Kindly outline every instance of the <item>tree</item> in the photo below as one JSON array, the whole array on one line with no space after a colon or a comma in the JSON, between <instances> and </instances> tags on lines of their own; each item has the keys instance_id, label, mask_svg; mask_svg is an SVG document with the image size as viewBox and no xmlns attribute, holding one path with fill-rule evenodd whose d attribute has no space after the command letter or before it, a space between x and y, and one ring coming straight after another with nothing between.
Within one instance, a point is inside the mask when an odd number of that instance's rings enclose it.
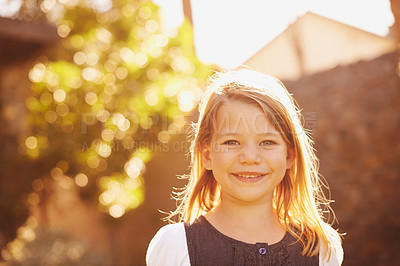
<instances>
[{"instance_id":1,"label":"tree","mask_svg":"<svg viewBox=\"0 0 400 266\"><path fill-rule=\"evenodd\" d=\"M28 204L37 205L43 199L46 181L60 182L80 189L82 197L98 202L101 210L115 218L120 217L139 206L145 197L143 188L145 165L153 156L152 143L168 143L171 136L179 132L185 125L183 116L194 109L201 94L200 86L210 73L210 68L201 63L194 54L191 26L188 22L183 23L175 37L169 37L163 32L158 15L158 7L149 1L131 0L97 1L38 1L38 5L45 15L46 19L57 26L57 31L62 39L61 45L46 55L39 58L29 73L32 95L26 103L30 113L30 126L33 132L28 136L22 136L20 152L27 155L35 165L35 170L28 182L32 182L33 191L28 196Z\"/></svg>"},{"instance_id":2,"label":"tree","mask_svg":"<svg viewBox=\"0 0 400 266\"><path fill-rule=\"evenodd\" d=\"M56 180L66 179L84 188L83 191L90 193L95 189L100 189L100 207L114 217L120 217L127 211L135 208L143 201L142 176L147 161L151 159L152 152L148 144L158 142L167 143L170 136L183 127L181 116L185 113L193 110L201 93L199 87L209 73L206 67L194 56L192 35L190 25L186 23L181 27L176 37L168 38L162 31L158 16L158 7L149 1L117 0L112 3L97 6L95 1L84 4L77 1L71 6L68 1L62 1L63 4L48 10L48 15L56 22L59 35L64 38L63 45L51 59L39 61L32 69L29 75L33 83L32 89L34 96L28 100L27 105L32 114L33 135L26 138L26 154L43 165L43 174L48 173ZM58 17L53 14L58 8L65 14Z\"/></svg>"}]
</instances>

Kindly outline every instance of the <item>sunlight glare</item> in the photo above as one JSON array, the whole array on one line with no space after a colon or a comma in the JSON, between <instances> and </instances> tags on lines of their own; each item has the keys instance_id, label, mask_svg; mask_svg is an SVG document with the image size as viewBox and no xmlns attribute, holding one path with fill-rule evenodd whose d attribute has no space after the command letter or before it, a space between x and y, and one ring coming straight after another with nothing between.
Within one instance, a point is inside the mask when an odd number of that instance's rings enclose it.
<instances>
[{"instance_id":1,"label":"sunlight glare","mask_svg":"<svg viewBox=\"0 0 400 266\"><path fill-rule=\"evenodd\" d=\"M196 104L193 92L191 91L181 91L178 95L178 106L181 111L186 112L190 112L194 108Z\"/></svg>"}]
</instances>

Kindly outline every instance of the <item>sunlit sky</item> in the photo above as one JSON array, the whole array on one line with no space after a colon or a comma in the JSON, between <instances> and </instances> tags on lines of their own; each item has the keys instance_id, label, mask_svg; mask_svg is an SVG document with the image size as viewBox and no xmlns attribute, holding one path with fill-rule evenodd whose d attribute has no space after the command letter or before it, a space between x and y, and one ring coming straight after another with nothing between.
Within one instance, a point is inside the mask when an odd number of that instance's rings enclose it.
<instances>
[{"instance_id":1,"label":"sunlit sky","mask_svg":"<svg viewBox=\"0 0 400 266\"><path fill-rule=\"evenodd\" d=\"M283 31L300 16L309 11L322 15L352 26L383 36L387 35L394 19L390 9L390 0L384 0L278 0L191 0L193 17L195 44L198 57L205 63L215 63L224 68L233 68L241 64ZM183 20L182 0L154 0L155 3L161 6L161 13L166 31L172 32Z\"/></svg>"},{"instance_id":2,"label":"sunlit sky","mask_svg":"<svg viewBox=\"0 0 400 266\"><path fill-rule=\"evenodd\" d=\"M206 63L214 63L224 68L234 68L240 65L283 31L300 16L309 11L322 15L355 27L383 36L387 35L394 19L390 9L390 0L384 0L252 0L191 0L196 51L199 59ZM152 0L161 7L161 14L164 30L172 35L183 21L184 17L182 6L182 0ZM0 0L0 16L15 13L21 4L21 0ZM90 0L107 9L111 8L111 0Z\"/></svg>"}]
</instances>

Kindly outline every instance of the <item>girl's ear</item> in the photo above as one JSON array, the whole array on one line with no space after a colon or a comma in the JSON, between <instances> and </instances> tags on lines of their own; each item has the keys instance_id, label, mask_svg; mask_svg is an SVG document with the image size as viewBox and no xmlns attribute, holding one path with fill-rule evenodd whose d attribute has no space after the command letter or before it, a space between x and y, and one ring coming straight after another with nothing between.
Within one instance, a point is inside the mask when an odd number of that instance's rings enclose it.
<instances>
[{"instance_id":1,"label":"girl's ear","mask_svg":"<svg viewBox=\"0 0 400 266\"><path fill-rule=\"evenodd\" d=\"M287 152L286 165L287 163L286 167L287 166L286 168L288 169L292 167L294 160L296 156L296 152L294 148L288 148Z\"/></svg>"},{"instance_id":2,"label":"girl's ear","mask_svg":"<svg viewBox=\"0 0 400 266\"><path fill-rule=\"evenodd\" d=\"M212 168L211 158L210 149L208 145L203 145L202 149L201 150L201 156L202 162L206 170L211 170Z\"/></svg>"}]
</instances>

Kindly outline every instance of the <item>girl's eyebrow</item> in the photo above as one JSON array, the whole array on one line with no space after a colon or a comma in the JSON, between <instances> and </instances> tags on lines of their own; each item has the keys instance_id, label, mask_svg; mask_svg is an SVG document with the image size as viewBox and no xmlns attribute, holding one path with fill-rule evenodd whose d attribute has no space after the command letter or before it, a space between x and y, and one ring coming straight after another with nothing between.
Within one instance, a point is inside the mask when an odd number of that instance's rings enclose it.
<instances>
[{"instance_id":1,"label":"girl's eyebrow","mask_svg":"<svg viewBox=\"0 0 400 266\"><path fill-rule=\"evenodd\" d=\"M265 136L278 136L281 134L279 132L275 132L271 133L272 132L269 132L265 133L260 133L256 135Z\"/></svg>"},{"instance_id":2,"label":"girl's eyebrow","mask_svg":"<svg viewBox=\"0 0 400 266\"><path fill-rule=\"evenodd\" d=\"M221 133L217 133L216 135L220 137L229 136L235 136L242 135L242 134L235 132L223 132ZM272 132L266 132L264 133L258 133L255 135L260 136L275 136L275 137L280 135L279 132L275 132L271 133Z\"/></svg>"}]
</instances>

